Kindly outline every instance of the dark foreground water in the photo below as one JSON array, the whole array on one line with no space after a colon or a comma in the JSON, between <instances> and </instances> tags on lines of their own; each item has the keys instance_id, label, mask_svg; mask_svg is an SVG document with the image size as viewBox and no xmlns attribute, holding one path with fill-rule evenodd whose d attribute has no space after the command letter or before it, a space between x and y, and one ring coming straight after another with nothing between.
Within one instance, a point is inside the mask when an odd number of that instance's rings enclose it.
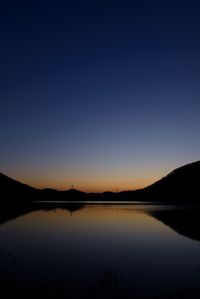
<instances>
[{"instance_id":1,"label":"dark foreground water","mask_svg":"<svg viewBox=\"0 0 200 299\"><path fill-rule=\"evenodd\" d=\"M200 243L198 239L198 234L193 236L193 228L188 225L189 229L184 228L183 219L187 224L187 210L161 206L130 204L94 204L61 206L57 208L54 206L46 208L44 202L40 208L0 224L0 298L7 298L97 298L118 298L122 299L131 298L200 298ZM189 210L188 222L194 218Z\"/></svg>"}]
</instances>

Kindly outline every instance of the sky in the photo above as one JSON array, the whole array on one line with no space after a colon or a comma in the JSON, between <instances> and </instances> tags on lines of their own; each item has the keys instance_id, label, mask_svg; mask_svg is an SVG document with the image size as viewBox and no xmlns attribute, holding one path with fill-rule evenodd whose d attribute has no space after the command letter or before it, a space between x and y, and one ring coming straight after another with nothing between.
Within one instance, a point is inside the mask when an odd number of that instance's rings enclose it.
<instances>
[{"instance_id":1,"label":"sky","mask_svg":"<svg viewBox=\"0 0 200 299\"><path fill-rule=\"evenodd\" d=\"M39 188L50 187L64 190L73 187L85 191L123 190L141 188L154 182L175 168L200 159L200 37L200 1L148 1L117 1L104 0L82 1L39 0L21 1L6 0L0 2L0 171L11 177Z\"/></svg>"}]
</instances>

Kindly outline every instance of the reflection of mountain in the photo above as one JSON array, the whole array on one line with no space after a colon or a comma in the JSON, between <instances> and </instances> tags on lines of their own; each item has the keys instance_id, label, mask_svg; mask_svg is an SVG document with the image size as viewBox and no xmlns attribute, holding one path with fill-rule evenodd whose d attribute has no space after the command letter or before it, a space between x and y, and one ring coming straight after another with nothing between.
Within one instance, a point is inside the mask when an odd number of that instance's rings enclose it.
<instances>
[{"instance_id":1,"label":"reflection of mountain","mask_svg":"<svg viewBox=\"0 0 200 299\"><path fill-rule=\"evenodd\" d=\"M200 209L198 208L190 208L189 207L180 209L165 210L153 212L150 214L170 227L177 232L187 237L200 241Z\"/></svg>"},{"instance_id":2,"label":"reflection of mountain","mask_svg":"<svg viewBox=\"0 0 200 299\"><path fill-rule=\"evenodd\" d=\"M2 206L0 210L0 224L16 218L18 217L34 211L41 210L49 210L60 209L67 210L72 213L84 208L85 206L84 204L78 203L69 203L71 202L63 203L56 203L58 202L52 203L54 202L49 203L45 202L47 203L26 203L28 204L23 203L19 203L17 206L15 205L10 206L6 205Z\"/></svg>"},{"instance_id":3,"label":"reflection of mountain","mask_svg":"<svg viewBox=\"0 0 200 299\"><path fill-rule=\"evenodd\" d=\"M200 241L200 207L195 207L197 208L187 206L187 207L159 210L151 210L150 215L154 217L177 232L178 233L190 238ZM77 211L84 208L85 204L74 202L41 202L36 203L23 203L16 205L9 206L7 205L1 207L0 212L0 224L24 215L28 213L40 210L41 211L45 211L58 209L67 210L72 214Z\"/></svg>"},{"instance_id":4,"label":"reflection of mountain","mask_svg":"<svg viewBox=\"0 0 200 299\"><path fill-rule=\"evenodd\" d=\"M111 200L154 201L176 203L180 203L199 204L200 192L199 184L200 170L200 161L178 168L157 182L143 189L132 191L128 191L116 193L111 192L97 193L86 193L73 189L66 191L59 191L52 189L48 189L40 190L20 183L0 173L0 194L3 199L4 197L4 205L6 201L11 202L28 201L35 200L74 201L101 200Z\"/></svg>"}]
</instances>

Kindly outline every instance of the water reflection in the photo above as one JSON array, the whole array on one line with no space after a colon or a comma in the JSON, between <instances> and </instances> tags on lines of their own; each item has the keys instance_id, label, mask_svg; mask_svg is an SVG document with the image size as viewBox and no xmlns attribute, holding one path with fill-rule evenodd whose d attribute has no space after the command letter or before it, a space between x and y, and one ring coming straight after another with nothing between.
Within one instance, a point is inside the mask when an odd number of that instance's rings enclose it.
<instances>
[{"instance_id":1,"label":"water reflection","mask_svg":"<svg viewBox=\"0 0 200 299\"><path fill-rule=\"evenodd\" d=\"M200 208L198 207L181 207L177 207L173 209L167 209L160 211L151 211L153 216L167 225L177 232L183 235L192 239L200 241Z\"/></svg>"},{"instance_id":2,"label":"water reflection","mask_svg":"<svg viewBox=\"0 0 200 299\"><path fill-rule=\"evenodd\" d=\"M31 212L4 223L0 227L0 274L1 292L5 292L3 298L10 296L14 298L138 298L200 298L195 296L200 295L199 289L200 275L200 243L184 237L178 234L162 222L167 223L167 218L170 212L177 218L177 209L162 206L121 204L101 205L60 206L58 207L49 205L36 206ZM172 220L169 226L173 227Z\"/></svg>"},{"instance_id":3,"label":"water reflection","mask_svg":"<svg viewBox=\"0 0 200 299\"><path fill-rule=\"evenodd\" d=\"M80 209L84 208L84 203L74 202L46 202L30 202L26 203L22 203L22 204L18 203L15 207L14 203L12 206L8 205L2 205L0 211L0 224L31 212L34 211L41 210L45 211L46 210L53 210L58 208L67 210L71 212L72 213Z\"/></svg>"}]
</instances>

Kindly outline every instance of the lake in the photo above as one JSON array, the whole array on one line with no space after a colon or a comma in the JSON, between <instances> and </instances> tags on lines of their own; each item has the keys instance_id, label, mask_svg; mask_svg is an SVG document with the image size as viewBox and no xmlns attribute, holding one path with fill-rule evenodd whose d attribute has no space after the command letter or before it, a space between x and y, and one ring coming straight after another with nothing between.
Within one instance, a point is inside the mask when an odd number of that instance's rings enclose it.
<instances>
[{"instance_id":1,"label":"lake","mask_svg":"<svg viewBox=\"0 0 200 299\"><path fill-rule=\"evenodd\" d=\"M95 298L123 299L130 298L200 298L200 249L199 232L189 225L194 222L194 218L199 219L199 211L183 208L151 204L125 203L92 203L63 204L39 203L35 208L31 207L30 211L25 210L9 217L5 221L1 221L0 230L0 292L1 298Z\"/></svg>"}]
</instances>

